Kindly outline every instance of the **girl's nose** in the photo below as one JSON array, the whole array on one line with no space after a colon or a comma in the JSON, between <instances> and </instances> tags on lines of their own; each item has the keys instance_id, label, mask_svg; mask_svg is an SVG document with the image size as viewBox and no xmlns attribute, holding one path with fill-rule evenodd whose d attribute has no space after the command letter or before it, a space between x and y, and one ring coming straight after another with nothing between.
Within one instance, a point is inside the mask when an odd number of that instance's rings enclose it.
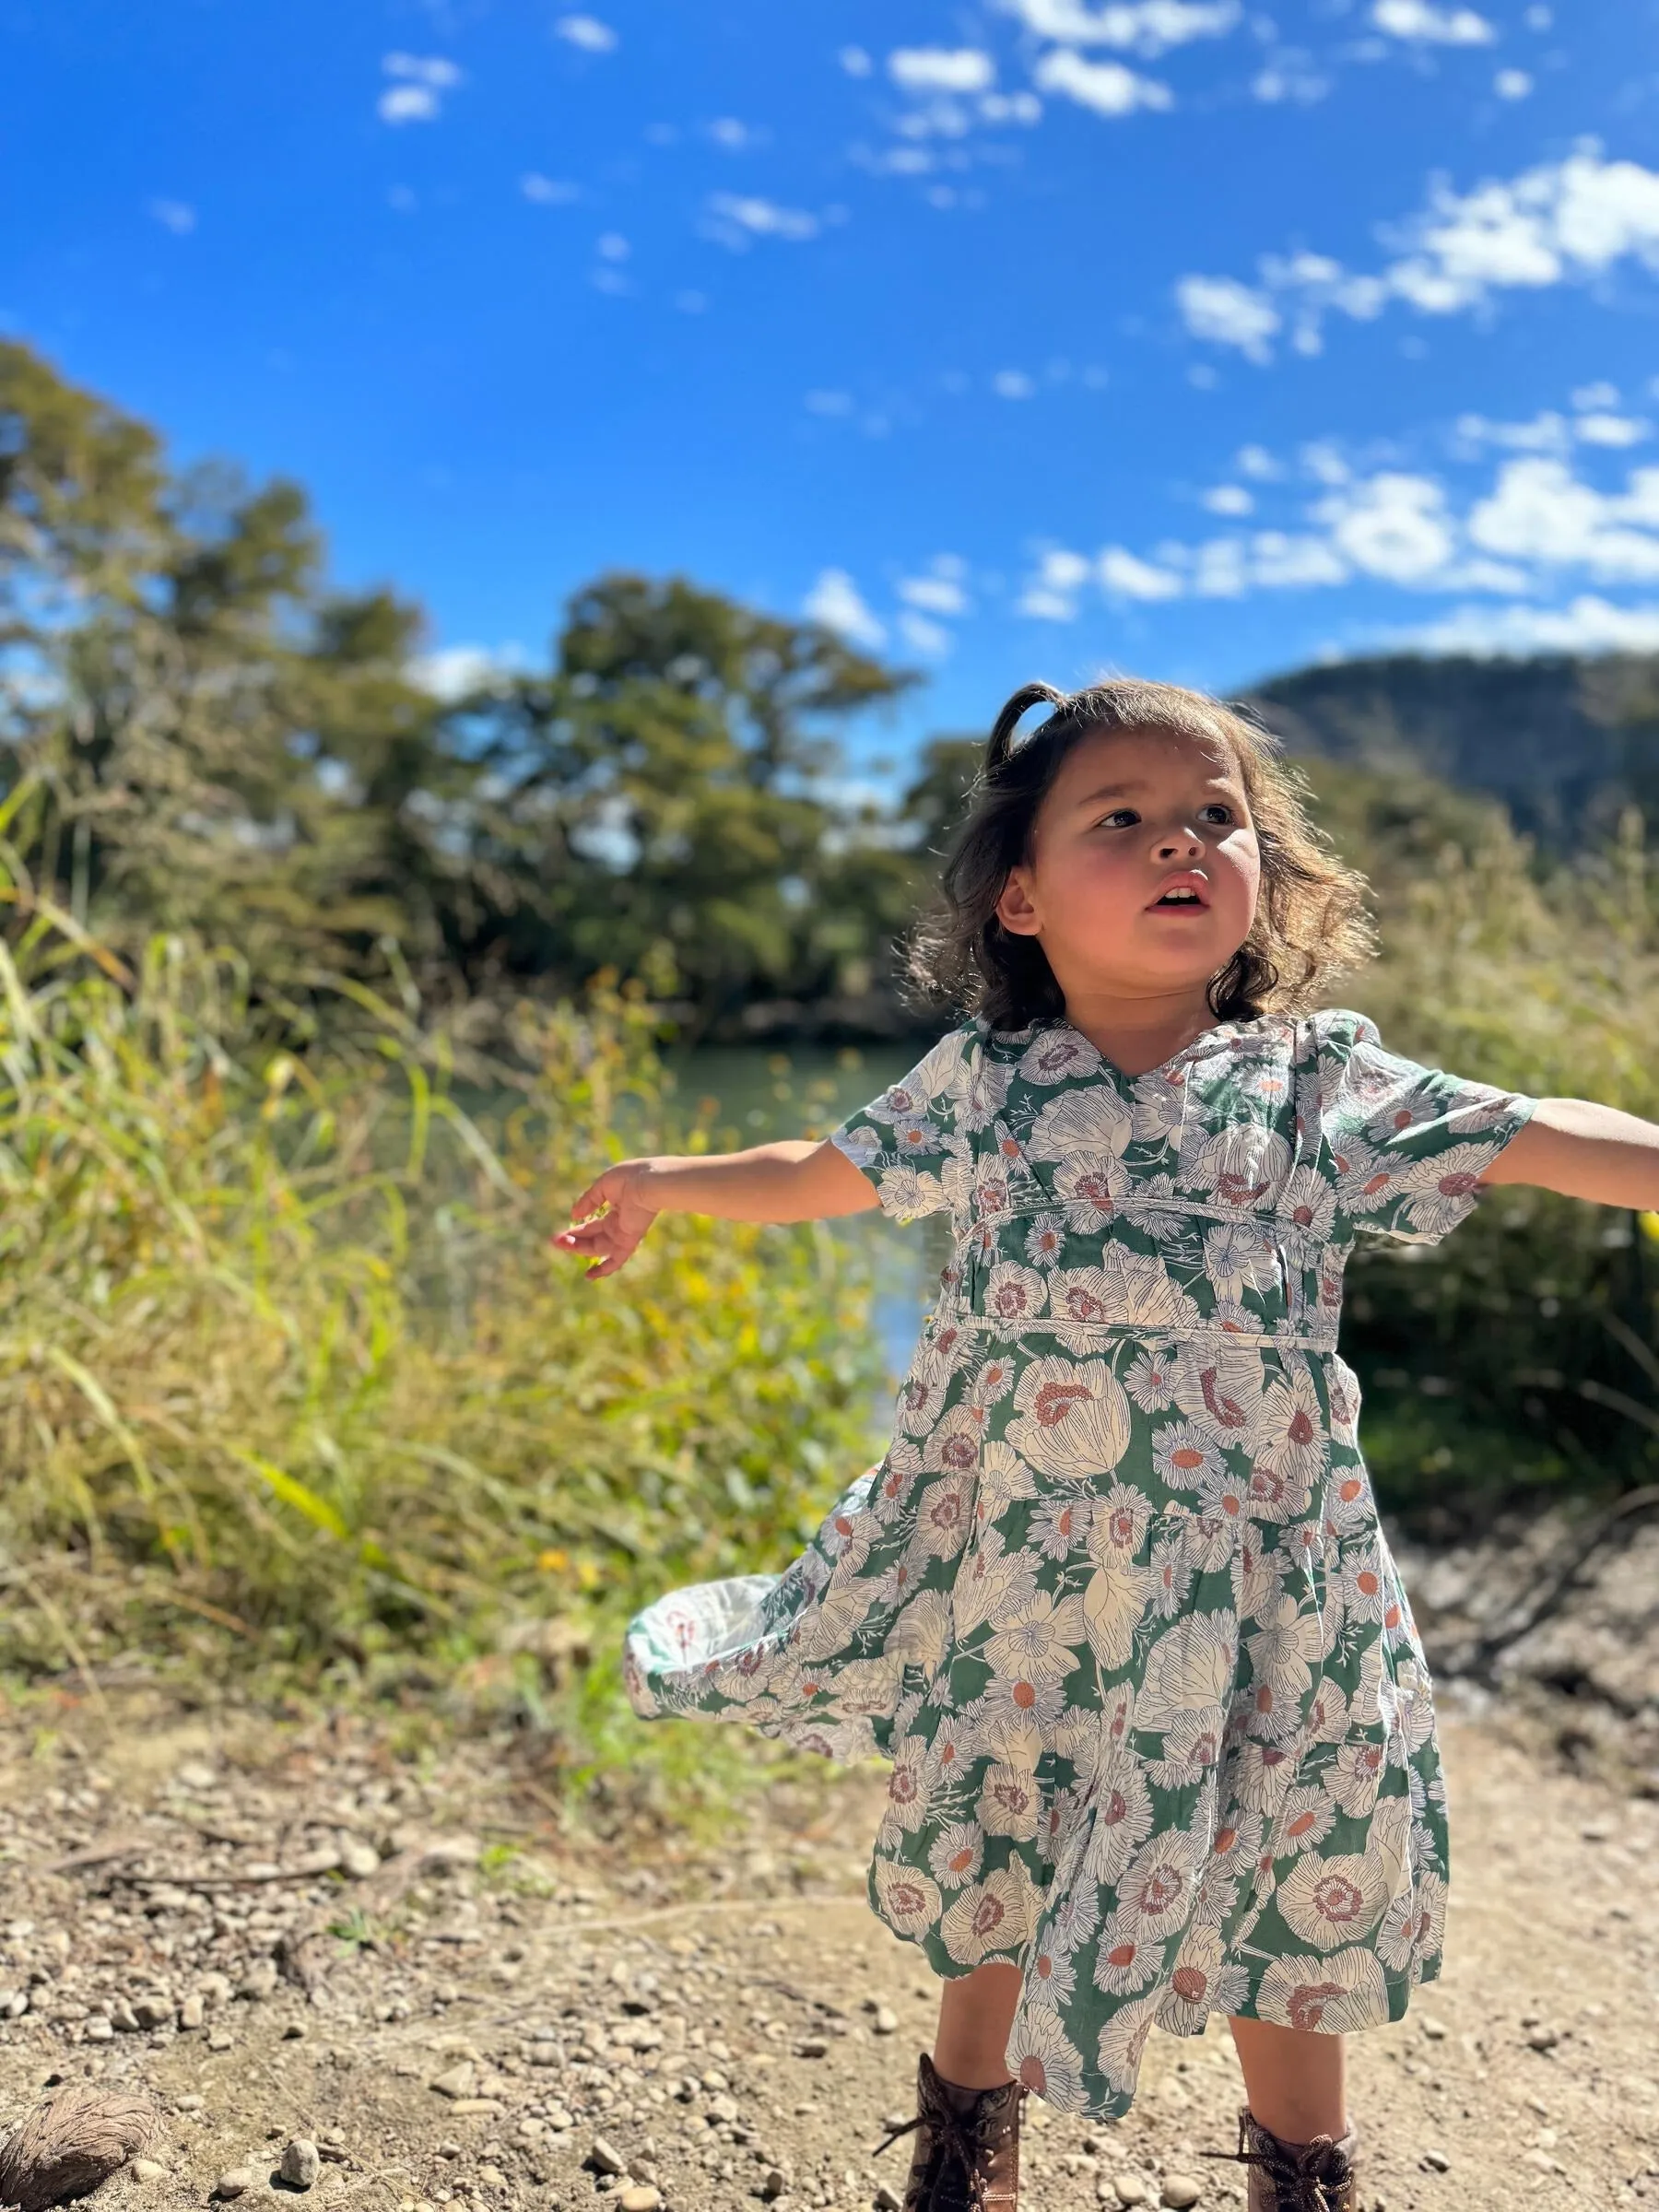
<instances>
[{"instance_id":1,"label":"girl's nose","mask_svg":"<svg viewBox=\"0 0 1659 2212\"><path fill-rule=\"evenodd\" d=\"M1160 839L1158 849L1160 856L1173 857L1181 854L1196 855L1204 851L1202 840L1196 832L1190 830L1169 831Z\"/></svg>"}]
</instances>

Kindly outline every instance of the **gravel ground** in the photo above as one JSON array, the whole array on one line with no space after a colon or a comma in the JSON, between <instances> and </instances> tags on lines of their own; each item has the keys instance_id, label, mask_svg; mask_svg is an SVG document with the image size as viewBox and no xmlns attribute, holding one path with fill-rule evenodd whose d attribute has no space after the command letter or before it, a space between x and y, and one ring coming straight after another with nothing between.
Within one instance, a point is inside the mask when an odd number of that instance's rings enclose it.
<instances>
[{"instance_id":1,"label":"gravel ground","mask_svg":"<svg viewBox=\"0 0 1659 2212\"><path fill-rule=\"evenodd\" d=\"M782 1787L718 1858L569 1842L503 1751L477 1745L416 1771L347 1729L304 1734L66 1704L52 1731L0 1730L0 1792L13 1815L0 1839L0 2122L15 2124L50 2085L81 2079L157 2094L165 2124L148 2156L107 2183L99 2204L156 2210L235 2193L255 2206L278 2194L423 2212L429 2206L747 2212L758 2201L857 2212L902 2189L906 2146L872 2159L885 2119L910 2115L915 2053L927 2041L935 1995L918 1954L887 1936L862 1903L863 1843L874 1827L880 1783L861 1773L813 1795ZM1611 2206L1659 2192L1659 1900L1653 1877L1659 1803L1565 1769L1535 1723L1498 1707L1447 1721L1457 1850L1448 1972L1401 2026L1359 2040L1354 2111L1367 2136L1366 2202L1396 2212L1568 2199ZM1152 2041L1135 2112L1106 2127L1028 2109L1027 2212L1077 2212L1096 2203L1241 2205L1241 2170L1201 2155L1230 2147L1241 2085L1224 2034Z\"/></svg>"}]
</instances>

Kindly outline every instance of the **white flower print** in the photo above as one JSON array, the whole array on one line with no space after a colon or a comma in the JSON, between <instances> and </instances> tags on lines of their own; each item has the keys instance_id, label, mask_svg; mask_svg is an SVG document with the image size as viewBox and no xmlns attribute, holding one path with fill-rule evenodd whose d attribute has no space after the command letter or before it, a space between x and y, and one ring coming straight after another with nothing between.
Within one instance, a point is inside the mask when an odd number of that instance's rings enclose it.
<instances>
[{"instance_id":1,"label":"white flower print","mask_svg":"<svg viewBox=\"0 0 1659 2212\"><path fill-rule=\"evenodd\" d=\"M1172 1279L1167 1262L1157 1254L1134 1252L1113 1242L1101 1254L1100 1271L1106 1282L1105 1297L1115 1319L1128 1325L1185 1334L1195 1324L1200 1315L1195 1299Z\"/></svg>"},{"instance_id":2,"label":"white flower print","mask_svg":"<svg viewBox=\"0 0 1659 2212\"><path fill-rule=\"evenodd\" d=\"M1056 1324L1065 1324L1055 1330L1061 1343L1075 1353L1086 1353L1091 1341L1111 1320L1122 1318L1113 1312L1109 1284L1103 1270L1098 1267L1056 1269L1050 1277L1049 1310Z\"/></svg>"},{"instance_id":3,"label":"white flower print","mask_svg":"<svg viewBox=\"0 0 1659 2212\"><path fill-rule=\"evenodd\" d=\"M1280 1277L1277 1249L1270 1234L1256 1221L1220 1224L1207 1229L1205 1237L1205 1272L1219 1296L1238 1300L1249 1293L1275 1288Z\"/></svg>"},{"instance_id":4,"label":"white flower print","mask_svg":"<svg viewBox=\"0 0 1659 2212\"><path fill-rule=\"evenodd\" d=\"M1191 1835L1176 1830L1154 1835L1135 1855L1118 1885L1118 1912L1124 1926L1141 1936L1162 1938L1183 1927L1190 1915L1194 1893L1194 1844ZM1106 1944L1102 1929L1101 1948Z\"/></svg>"},{"instance_id":5,"label":"white flower print","mask_svg":"<svg viewBox=\"0 0 1659 2212\"><path fill-rule=\"evenodd\" d=\"M1186 1608L1195 1569L1190 1539L1191 1519L1155 1542L1149 1565L1150 1602L1153 1612L1163 1620L1174 1619Z\"/></svg>"},{"instance_id":6,"label":"white flower print","mask_svg":"<svg viewBox=\"0 0 1659 2212\"><path fill-rule=\"evenodd\" d=\"M1259 2018L1304 2032L1351 2033L1386 2023L1389 2016L1384 1976L1375 1954L1356 1947L1324 1957L1286 1957L1274 1959L1264 1975L1256 1996Z\"/></svg>"},{"instance_id":7,"label":"white flower print","mask_svg":"<svg viewBox=\"0 0 1659 2212\"><path fill-rule=\"evenodd\" d=\"M1132 1485L1116 1482L1092 1506L1088 1547L1091 1556L1103 1565L1118 1563L1135 1555L1144 1540L1152 1512L1151 1501L1143 1491Z\"/></svg>"},{"instance_id":8,"label":"white flower print","mask_svg":"<svg viewBox=\"0 0 1659 2212\"><path fill-rule=\"evenodd\" d=\"M1191 1225L1185 1196L1178 1193L1173 1178L1166 1174L1146 1174L1134 1176L1119 1207L1122 1220L1157 1245L1179 1245L1186 1241Z\"/></svg>"},{"instance_id":9,"label":"white flower print","mask_svg":"<svg viewBox=\"0 0 1659 2212\"><path fill-rule=\"evenodd\" d=\"M1077 1975L1074 1953L1039 1936L1028 1964L1025 1994L1027 2004L1055 2011L1069 2006L1077 1991Z\"/></svg>"},{"instance_id":10,"label":"white flower print","mask_svg":"<svg viewBox=\"0 0 1659 2212\"><path fill-rule=\"evenodd\" d=\"M1004 1442L994 1441L982 1446L977 1515L982 1522L997 1522L1011 1503L1035 1496L1035 1477L1015 1452Z\"/></svg>"},{"instance_id":11,"label":"white flower print","mask_svg":"<svg viewBox=\"0 0 1659 2212\"><path fill-rule=\"evenodd\" d=\"M1334 1764L1323 1772L1323 1785L1342 1811L1355 1817L1368 1816L1376 1803L1382 1773L1386 1765L1386 1744L1381 1741L1355 1741L1339 1745Z\"/></svg>"},{"instance_id":12,"label":"white flower print","mask_svg":"<svg viewBox=\"0 0 1659 2212\"><path fill-rule=\"evenodd\" d=\"M1012 1766L997 1764L987 1770L976 1809L977 1818L986 1836L1005 1837L1019 1841L1030 1841L1036 1836L1041 1808L1035 1775Z\"/></svg>"},{"instance_id":13,"label":"white flower print","mask_svg":"<svg viewBox=\"0 0 1659 2212\"><path fill-rule=\"evenodd\" d=\"M1209 1924L1190 1928L1180 1947L1158 2015L1158 2026L1172 2035L1200 2036L1211 2013L1234 2013L1248 1993L1248 1975L1241 1963L1227 1959L1218 1930Z\"/></svg>"},{"instance_id":14,"label":"white flower print","mask_svg":"<svg viewBox=\"0 0 1659 2212\"><path fill-rule=\"evenodd\" d=\"M1051 1269L1059 1264L1065 1255L1066 1227L1064 1217L1055 1211L1036 1215L1028 1227L1024 1245L1026 1259L1034 1266Z\"/></svg>"},{"instance_id":15,"label":"white flower print","mask_svg":"<svg viewBox=\"0 0 1659 2212\"><path fill-rule=\"evenodd\" d=\"M1324 1476L1326 1460L1322 1411L1316 1388L1307 1366L1300 1361L1286 1377L1270 1383L1263 1394L1253 1445L1254 1457L1288 1480L1304 1502L1297 1510L1305 1510L1306 1496Z\"/></svg>"},{"instance_id":16,"label":"white flower print","mask_svg":"<svg viewBox=\"0 0 1659 2212\"><path fill-rule=\"evenodd\" d=\"M1113 1996L1133 1995L1144 1988L1159 1972L1164 1963L1164 1939L1146 1932L1135 1921L1120 1913L1113 1913L1103 1923L1096 1955L1094 1979L1096 1987Z\"/></svg>"},{"instance_id":17,"label":"white flower print","mask_svg":"<svg viewBox=\"0 0 1659 2212\"><path fill-rule=\"evenodd\" d=\"M986 1315L1011 1333L1017 1333L1043 1312L1048 1297L1048 1283L1041 1272L1005 1260L992 1266L984 1291Z\"/></svg>"},{"instance_id":18,"label":"white flower print","mask_svg":"<svg viewBox=\"0 0 1659 2212\"><path fill-rule=\"evenodd\" d=\"M1038 1588L1035 1562L1022 1553L1007 1553L1000 1534L994 1530L978 1544L955 1579L953 1599L958 1636L966 1637L987 1622L1029 1603Z\"/></svg>"},{"instance_id":19,"label":"white flower print","mask_svg":"<svg viewBox=\"0 0 1659 2212\"><path fill-rule=\"evenodd\" d=\"M1073 1672L1077 1663L1077 1647L1082 1632L1081 1600L1075 1594L1057 1599L1047 1591L1038 1590L1029 1605L1003 1617L980 1653L995 1675L1039 1684L1058 1684Z\"/></svg>"},{"instance_id":20,"label":"white flower print","mask_svg":"<svg viewBox=\"0 0 1659 2212\"><path fill-rule=\"evenodd\" d=\"M1068 1229L1078 1237L1095 1238L1112 1221L1120 1205L1133 1188L1133 1178L1120 1161L1109 1155L1088 1155L1065 1161L1055 1171L1053 1182L1054 1194L1065 1202Z\"/></svg>"},{"instance_id":21,"label":"white flower print","mask_svg":"<svg viewBox=\"0 0 1659 2212\"><path fill-rule=\"evenodd\" d=\"M1181 1343L1175 1403L1182 1413L1221 1443L1249 1450L1253 1441L1264 1386L1263 1359L1258 1347L1221 1340L1195 1338Z\"/></svg>"},{"instance_id":22,"label":"white flower print","mask_svg":"<svg viewBox=\"0 0 1659 2212\"><path fill-rule=\"evenodd\" d=\"M1310 1701L1305 1718L1306 1732L1311 1742L1316 1744L1340 1744L1347 1735L1349 1720L1347 1700L1340 1686L1327 1676L1319 1682Z\"/></svg>"},{"instance_id":23,"label":"white flower print","mask_svg":"<svg viewBox=\"0 0 1659 2212\"><path fill-rule=\"evenodd\" d=\"M1083 2096L1081 2054L1068 2039L1056 2009L1047 2002L1023 2007L1015 2018L1006 2045L1006 2063L1015 2077L1056 2110L1076 2110Z\"/></svg>"},{"instance_id":24,"label":"white flower print","mask_svg":"<svg viewBox=\"0 0 1659 2212\"><path fill-rule=\"evenodd\" d=\"M975 1134L995 1124L1005 1109L1015 1071L1010 1066L979 1050L965 1054L954 1075L944 1088L957 1131L964 1135Z\"/></svg>"},{"instance_id":25,"label":"white flower print","mask_svg":"<svg viewBox=\"0 0 1659 2212\"><path fill-rule=\"evenodd\" d=\"M1100 2030L1098 2047L1098 2062L1102 2075L1114 2096L1128 2100L1134 2094L1146 2045L1161 2001L1161 1992L1156 1991L1119 2006Z\"/></svg>"},{"instance_id":26,"label":"white flower print","mask_svg":"<svg viewBox=\"0 0 1659 2212\"><path fill-rule=\"evenodd\" d=\"M1189 1418L1162 1424L1151 1432L1152 1463L1159 1479L1173 1490L1196 1492L1223 1475L1227 1465L1220 1447L1206 1430Z\"/></svg>"},{"instance_id":27,"label":"white flower print","mask_svg":"<svg viewBox=\"0 0 1659 2212\"><path fill-rule=\"evenodd\" d=\"M1152 1831L1153 1813L1146 1779L1134 1754L1125 1752L1108 1763L1098 1779L1094 1813L1085 1861L1086 1880L1104 1888L1114 1887L1124 1873L1134 1854Z\"/></svg>"},{"instance_id":28,"label":"white flower print","mask_svg":"<svg viewBox=\"0 0 1659 2212\"><path fill-rule=\"evenodd\" d=\"M1096 1087L1091 1088L1069 1088L1046 1102L1039 1112L1025 1148L1030 1159L1045 1163L1068 1164L1082 1157L1100 1160L1121 1158L1132 1135L1131 1113L1121 1099L1109 1088Z\"/></svg>"},{"instance_id":29,"label":"white flower print","mask_svg":"<svg viewBox=\"0 0 1659 2212\"><path fill-rule=\"evenodd\" d=\"M971 1523L974 1483L972 1473L951 1475L924 1488L917 1502L913 1547L925 1558L946 1559L956 1558L965 1544Z\"/></svg>"},{"instance_id":30,"label":"white flower print","mask_svg":"<svg viewBox=\"0 0 1659 2212\"><path fill-rule=\"evenodd\" d=\"M885 1859L877 1859L873 1871L877 1910L896 1934L914 1939L938 1923L943 1903L939 1888L929 1877Z\"/></svg>"},{"instance_id":31,"label":"white flower print","mask_svg":"<svg viewBox=\"0 0 1659 2212\"><path fill-rule=\"evenodd\" d=\"M1287 1138L1277 1130L1247 1122L1236 1122L1213 1132L1199 1147L1189 1171L1194 1189L1213 1194L1218 1203L1241 1208L1259 1206L1282 1184L1293 1158Z\"/></svg>"},{"instance_id":32,"label":"white flower print","mask_svg":"<svg viewBox=\"0 0 1659 2212\"><path fill-rule=\"evenodd\" d=\"M1092 1078L1101 1072L1101 1054L1077 1030L1063 1027L1041 1031L1018 1061L1017 1072L1022 1082L1048 1087L1065 1081Z\"/></svg>"},{"instance_id":33,"label":"white flower print","mask_svg":"<svg viewBox=\"0 0 1659 2212\"><path fill-rule=\"evenodd\" d=\"M1177 1375L1176 1361L1172 1354L1147 1349L1140 1353L1134 1361L1125 1379L1128 1394L1142 1412L1150 1414L1166 1410L1173 1404Z\"/></svg>"},{"instance_id":34,"label":"white flower print","mask_svg":"<svg viewBox=\"0 0 1659 2212\"><path fill-rule=\"evenodd\" d=\"M939 1934L951 1959L970 1968L982 1963L989 1956L1017 1958L1030 1936L1033 1891L1016 1863L968 1886L939 1920Z\"/></svg>"},{"instance_id":35,"label":"white flower print","mask_svg":"<svg viewBox=\"0 0 1659 2212\"><path fill-rule=\"evenodd\" d=\"M1280 1746L1249 1740L1238 1745L1230 1783L1237 1802L1247 1809L1270 1817L1278 1811L1295 1771L1295 1761Z\"/></svg>"},{"instance_id":36,"label":"white flower print","mask_svg":"<svg viewBox=\"0 0 1659 2212\"><path fill-rule=\"evenodd\" d=\"M1270 1690L1274 1707L1300 1703L1312 1685L1312 1665L1319 1660L1322 1631L1317 1610L1302 1607L1295 1597L1286 1594L1258 1632L1245 1639L1256 1688Z\"/></svg>"},{"instance_id":37,"label":"white flower print","mask_svg":"<svg viewBox=\"0 0 1659 2212\"><path fill-rule=\"evenodd\" d=\"M1199 1714L1227 1703L1231 1695L1238 1655L1237 1622L1230 1613L1191 1614L1165 1631L1152 1645L1147 1656L1141 1685L1136 1700L1136 1727L1143 1732L1171 1730L1182 1716Z\"/></svg>"},{"instance_id":38,"label":"white flower print","mask_svg":"<svg viewBox=\"0 0 1659 2212\"><path fill-rule=\"evenodd\" d=\"M1350 1620L1382 1623L1389 1602L1388 1576L1381 1536L1367 1543L1344 1547L1341 1568L1341 1580L1346 1614Z\"/></svg>"},{"instance_id":39,"label":"white flower print","mask_svg":"<svg viewBox=\"0 0 1659 2212\"><path fill-rule=\"evenodd\" d=\"M985 1413L1007 1395L1014 1386L1018 1370L1017 1360L1009 1354L994 1354L971 1375L967 1383L965 1401L978 1414Z\"/></svg>"},{"instance_id":40,"label":"white flower print","mask_svg":"<svg viewBox=\"0 0 1659 2212\"><path fill-rule=\"evenodd\" d=\"M1203 1783L1220 1761L1225 1730L1225 1713L1218 1705L1182 1715L1164 1734L1162 1756L1147 1761L1147 1773L1159 1787L1171 1790L1191 1788Z\"/></svg>"},{"instance_id":41,"label":"white flower print","mask_svg":"<svg viewBox=\"0 0 1659 2212\"><path fill-rule=\"evenodd\" d=\"M1082 1495L1046 1498L1034 1508L1028 1533L1030 1541L1047 1559L1061 1560L1069 1559L1088 1543L1091 1526L1092 1502Z\"/></svg>"},{"instance_id":42,"label":"white flower print","mask_svg":"<svg viewBox=\"0 0 1659 2212\"><path fill-rule=\"evenodd\" d=\"M928 1794L926 1778L928 1747L921 1738L911 1738L899 1748L888 1782L887 1818L899 1830L906 1833L913 1832L922 1823L926 1814Z\"/></svg>"},{"instance_id":43,"label":"white flower print","mask_svg":"<svg viewBox=\"0 0 1659 2212\"><path fill-rule=\"evenodd\" d=\"M982 1696L963 1714L973 1719L982 1747L999 1760L1033 1769L1053 1742L1066 1711L1066 1700L1060 1685L993 1676Z\"/></svg>"},{"instance_id":44,"label":"white flower print","mask_svg":"<svg viewBox=\"0 0 1659 2212\"><path fill-rule=\"evenodd\" d=\"M959 1821L937 1830L928 1852L928 1870L943 1890L954 1890L977 1877L982 1865L984 1836L977 1822Z\"/></svg>"},{"instance_id":45,"label":"white flower print","mask_svg":"<svg viewBox=\"0 0 1659 2212\"><path fill-rule=\"evenodd\" d=\"M1082 1600L1085 1630L1090 1649L1102 1666L1113 1671L1127 1666L1133 1654L1135 1631L1144 1616L1153 1592L1149 1570L1120 1556L1109 1556L1108 1563L1096 1569L1085 1588Z\"/></svg>"},{"instance_id":46,"label":"white flower print","mask_svg":"<svg viewBox=\"0 0 1659 2212\"><path fill-rule=\"evenodd\" d=\"M922 1218L943 1208L947 1199L939 1178L906 1165L887 1169L877 1178L877 1188L883 1211L902 1222Z\"/></svg>"},{"instance_id":47,"label":"white flower print","mask_svg":"<svg viewBox=\"0 0 1659 2212\"><path fill-rule=\"evenodd\" d=\"M1353 1465L1334 1468L1326 1485L1324 1500L1324 1520L1332 1537L1338 1540L1353 1536L1374 1524L1377 1512L1363 1466Z\"/></svg>"},{"instance_id":48,"label":"white flower print","mask_svg":"<svg viewBox=\"0 0 1659 2212\"><path fill-rule=\"evenodd\" d=\"M1315 1849L1326 1839L1335 1824L1335 1807L1326 1794L1318 1787L1299 1784L1288 1792L1275 1821L1267 1850L1272 1857L1285 1857Z\"/></svg>"},{"instance_id":49,"label":"white flower print","mask_svg":"<svg viewBox=\"0 0 1659 2212\"><path fill-rule=\"evenodd\" d=\"M1399 1975L1440 1957L1443 1949L1447 1890L1443 1878L1430 1870L1418 1876L1416 1886L1394 1899L1384 1916L1375 1943L1378 1954L1385 1967Z\"/></svg>"},{"instance_id":50,"label":"white flower print","mask_svg":"<svg viewBox=\"0 0 1659 2212\"><path fill-rule=\"evenodd\" d=\"M1037 1359L1025 1369L1014 1394L1019 1416L1007 1425L1006 1439L1038 1473L1073 1481L1096 1479L1116 1468L1127 1446L1130 1431L1129 1407L1121 1384L1104 1361L1091 1360L1075 1364L1060 1359Z\"/></svg>"},{"instance_id":51,"label":"white flower print","mask_svg":"<svg viewBox=\"0 0 1659 2212\"><path fill-rule=\"evenodd\" d=\"M905 1665L931 1672L942 1662L949 1641L951 1619L949 1602L942 1592L925 1589L914 1594L887 1640L886 1652Z\"/></svg>"},{"instance_id":52,"label":"white flower print","mask_svg":"<svg viewBox=\"0 0 1659 2212\"><path fill-rule=\"evenodd\" d=\"M1279 1911L1296 1936L1324 1952L1359 1941L1371 1932L1388 1902L1377 1863L1359 1854L1322 1855L1312 1851L1300 1858L1279 1882L1276 1899Z\"/></svg>"},{"instance_id":53,"label":"white flower print","mask_svg":"<svg viewBox=\"0 0 1659 2212\"><path fill-rule=\"evenodd\" d=\"M1287 1240L1293 1256L1302 1264L1316 1259L1333 1235L1336 1205L1335 1194L1328 1181L1312 1164L1295 1168L1286 1179L1276 1211L1279 1222L1288 1224Z\"/></svg>"}]
</instances>

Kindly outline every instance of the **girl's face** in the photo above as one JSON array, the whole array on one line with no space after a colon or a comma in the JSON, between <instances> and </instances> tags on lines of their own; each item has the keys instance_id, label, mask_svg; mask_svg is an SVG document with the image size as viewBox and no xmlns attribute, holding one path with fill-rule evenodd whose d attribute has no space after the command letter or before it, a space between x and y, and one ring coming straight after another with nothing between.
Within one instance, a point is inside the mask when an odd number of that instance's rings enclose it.
<instances>
[{"instance_id":1,"label":"girl's face","mask_svg":"<svg viewBox=\"0 0 1659 2212\"><path fill-rule=\"evenodd\" d=\"M1147 997L1200 988L1227 963L1253 926L1260 881L1259 852L1238 762L1226 743L1159 731L1101 731L1080 739L1065 759L1037 815L1028 861L1013 870L996 909L1006 929L1039 939L1067 1002L1092 992Z\"/></svg>"}]
</instances>

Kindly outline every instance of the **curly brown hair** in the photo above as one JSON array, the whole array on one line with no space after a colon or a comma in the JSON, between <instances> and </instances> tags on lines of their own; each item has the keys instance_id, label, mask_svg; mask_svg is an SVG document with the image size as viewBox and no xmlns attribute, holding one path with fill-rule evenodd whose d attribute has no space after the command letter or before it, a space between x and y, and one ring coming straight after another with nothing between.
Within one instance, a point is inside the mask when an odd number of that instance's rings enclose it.
<instances>
[{"instance_id":1,"label":"curly brown hair","mask_svg":"<svg viewBox=\"0 0 1659 2212\"><path fill-rule=\"evenodd\" d=\"M1036 816L1065 757L1083 737L1100 731L1165 732L1226 744L1238 762L1260 849L1261 884L1255 917L1246 940L1207 986L1208 1001L1218 1020L1247 1019L1266 1012L1303 1012L1316 1004L1331 976L1371 958L1376 948L1364 877L1339 860L1308 816L1306 780L1283 759L1281 741L1246 713L1194 690L1121 677L1068 695L1040 682L1021 687L999 712L941 880L942 901L916 930L910 947L910 978L924 995L956 1005L1001 1030L1063 1015L1064 997L1040 943L1005 931L994 911L1012 867L1029 860ZM1017 743L1017 725L1039 703L1053 711L1035 731Z\"/></svg>"}]
</instances>

